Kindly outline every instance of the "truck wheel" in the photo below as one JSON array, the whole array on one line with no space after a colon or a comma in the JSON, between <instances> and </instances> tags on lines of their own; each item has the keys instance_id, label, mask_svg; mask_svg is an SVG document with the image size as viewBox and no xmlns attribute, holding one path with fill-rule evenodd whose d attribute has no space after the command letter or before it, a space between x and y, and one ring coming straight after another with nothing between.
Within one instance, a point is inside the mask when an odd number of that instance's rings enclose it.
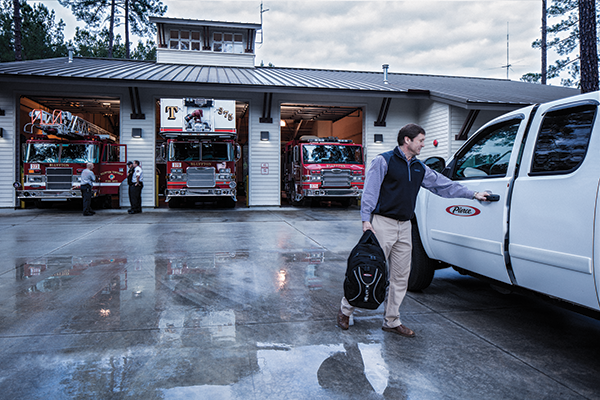
<instances>
[{"instance_id":1,"label":"truck wheel","mask_svg":"<svg viewBox=\"0 0 600 400\"><path fill-rule=\"evenodd\" d=\"M408 291L419 291L428 287L431 283L434 277L436 262L427 256L422 244L417 225L413 223L412 230L412 263L411 270L408 282Z\"/></svg>"},{"instance_id":2,"label":"truck wheel","mask_svg":"<svg viewBox=\"0 0 600 400\"><path fill-rule=\"evenodd\" d=\"M235 208L236 204L236 202L230 197L222 199L221 198L220 204L225 208Z\"/></svg>"}]
</instances>

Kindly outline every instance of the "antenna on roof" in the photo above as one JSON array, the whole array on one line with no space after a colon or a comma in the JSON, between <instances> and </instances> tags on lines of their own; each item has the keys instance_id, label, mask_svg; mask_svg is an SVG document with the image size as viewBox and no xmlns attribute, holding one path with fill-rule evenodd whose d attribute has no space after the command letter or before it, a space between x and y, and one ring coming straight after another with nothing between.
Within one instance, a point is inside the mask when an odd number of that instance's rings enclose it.
<instances>
[{"instance_id":1,"label":"antenna on roof","mask_svg":"<svg viewBox=\"0 0 600 400\"><path fill-rule=\"evenodd\" d=\"M502 66L502 68L506 68L506 78L509 79L509 68L512 66L509 61L509 22L507 22L507 61L505 66Z\"/></svg>"},{"instance_id":2,"label":"antenna on roof","mask_svg":"<svg viewBox=\"0 0 600 400\"><path fill-rule=\"evenodd\" d=\"M263 3L261 0L260 11L260 28L257 33L258 34L259 32L260 36L260 40L259 42L257 39L256 44L263 44L263 27L262 29L263 23L263 13L264 13L270 10L268 9L263 9Z\"/></svg>"}]
</instances>

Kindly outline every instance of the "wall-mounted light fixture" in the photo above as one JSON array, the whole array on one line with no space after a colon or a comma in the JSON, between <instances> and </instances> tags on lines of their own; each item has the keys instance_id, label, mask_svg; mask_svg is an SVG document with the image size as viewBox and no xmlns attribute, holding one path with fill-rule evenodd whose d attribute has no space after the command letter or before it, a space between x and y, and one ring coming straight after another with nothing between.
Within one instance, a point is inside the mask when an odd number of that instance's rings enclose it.
<instances>
[{"instance_id":1,"label":"wall-mounted light fixture","mask_svg":"<svg viewBox=\"0 0 600 400\"><path fill-rule=\"evenodd\" d=\"M282 119L281 121L280 119L280 125L281 127L285 127L286 125L286 121Z\"/></svg>"},{"instance_id":2,"label":"wall-mounted light fixture","mask_svg":"<svg viewBox=\"0 0 600 400\"><path fill-rule=\"evenodd\" d=\"M142 129L140 128L132 128L132 137L137 138L141 138L142 136Z\"/></svg>"},{"instance_id":3,"label":"wall-mounted light fixture","mask_svg":"<svg viewBox=\"0 0 600 400\"><path fill-rule=\"evenodd\" d=\"M383 135L381 134L374 134L374 143L383 143Z\"/></svg>"},{"instance_id":4,"label":"wall-mounted light fixture","mask_svg":"<svg viewBox=\"0 0 600 400\"><path fill-rule=\"evenodd\" d=\"M260 140L263 141L269 141L270 139L269 135L270 136L268 131L261 131L260 134Z\"/></svg>"},{"instance_id":5,"label":"wall-mounted light fixture","mask_svg":"<svg viewBox=\"0 0 600 400\"><path fill-rule=\"evenodd\" d=\"M0 128L0 138L3 137L3 128Z\"/></svg>"}]
</instances>

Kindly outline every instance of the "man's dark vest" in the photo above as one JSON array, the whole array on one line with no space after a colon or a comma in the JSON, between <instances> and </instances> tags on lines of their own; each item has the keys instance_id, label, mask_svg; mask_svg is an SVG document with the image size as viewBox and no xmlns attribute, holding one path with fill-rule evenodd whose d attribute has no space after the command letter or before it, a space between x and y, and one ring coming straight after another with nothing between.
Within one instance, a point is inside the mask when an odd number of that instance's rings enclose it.
<instances>
[{"instance_id":1,"label":"man's dark vest","mask_svg":"<svg viewBox=\"0 0 600 400\"><path fill-rule=\"evenodd\" d=\"M135 169L131 168L128 170L127 181L128 185L131 186L133 185L133 174L134 170Z\"/></svg>"},{"instance_id":2,"label":"man's dark vest","mask_svg":"<svg viewBox=\"0 0 600 400\"><path fill-rule=\"evenodd\" d=\"M409 165L396 146L396 149L381 154L387 162L388 166L387 173L383 180L380 190L378 201L373 213L397 220L402 221L406 221L413 218L417 195L421 186L425 173L425 166L417 159L413 156Z\"/></svg>"}]
</instances>

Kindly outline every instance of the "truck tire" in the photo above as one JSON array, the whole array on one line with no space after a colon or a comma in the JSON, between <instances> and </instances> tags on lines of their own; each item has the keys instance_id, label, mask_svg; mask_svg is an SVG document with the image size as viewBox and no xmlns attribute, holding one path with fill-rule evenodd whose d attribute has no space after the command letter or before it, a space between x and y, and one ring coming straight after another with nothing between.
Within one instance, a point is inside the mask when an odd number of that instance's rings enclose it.
<instances>
[{"instance_id":1,"label":"truck tire","mask_svg":"<svg viewBox=\"0 0 600 400\"><path fill-rule=\"evenodd\" d=\"M422 244L416 223L414 223L412 227L412 263L411 270L408 282L408 291L419 291L428 287L431 283L433 279L436 267L436 262L427 256Z\"/></svg>"}]
</instances>

